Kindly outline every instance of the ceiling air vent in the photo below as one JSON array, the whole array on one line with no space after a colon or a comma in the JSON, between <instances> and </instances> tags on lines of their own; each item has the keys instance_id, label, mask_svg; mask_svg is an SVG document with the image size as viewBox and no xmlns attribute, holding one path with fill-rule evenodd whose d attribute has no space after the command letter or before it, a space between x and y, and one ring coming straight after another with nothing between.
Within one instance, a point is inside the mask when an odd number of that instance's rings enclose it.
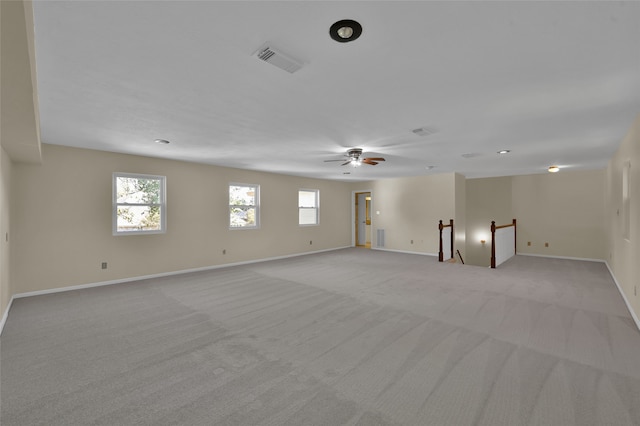
<instances>
[{"instance_id":1,"label":"ceiling air vent","mask_svg":"<svg viewBox=\"0 0 640 426\"><path fill-rule=\"evenodd\" d=\"M421 127L423 128L418 128L411 131L414 133L420 136L427 136L432 134L436 132L436 129L432 127Z\"/></svg>"},{"instance_id":2,"label":"ceiling air vent","mask_svg":"<svg viewBox=\"0 0 640 426\"><path fill-rule=\"evenodd\" d=\"M257 52L256 56L263 61L271 64L290 73L293 73L301 68L303 64L278 50L269 44L264 44Z\"/></svg>"}]
</instances>

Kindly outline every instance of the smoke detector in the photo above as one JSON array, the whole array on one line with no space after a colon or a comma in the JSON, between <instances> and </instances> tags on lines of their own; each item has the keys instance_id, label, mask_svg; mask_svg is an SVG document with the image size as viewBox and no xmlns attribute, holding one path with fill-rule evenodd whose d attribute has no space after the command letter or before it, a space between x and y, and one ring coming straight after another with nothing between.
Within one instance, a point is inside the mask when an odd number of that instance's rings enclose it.
<instances>
[{"instance_id":1,"label":"smoke detector","mask_svg":"<svg viewBox=\"0 0 640 426\"><path fill-rule=\"evenodd\" d=\"M259 59L275 66L290 73L293 73L299 70L304 65L299 61L284 53L269 43L265 43L255 52L255 56Z\"/></svg>"}]
</instances>

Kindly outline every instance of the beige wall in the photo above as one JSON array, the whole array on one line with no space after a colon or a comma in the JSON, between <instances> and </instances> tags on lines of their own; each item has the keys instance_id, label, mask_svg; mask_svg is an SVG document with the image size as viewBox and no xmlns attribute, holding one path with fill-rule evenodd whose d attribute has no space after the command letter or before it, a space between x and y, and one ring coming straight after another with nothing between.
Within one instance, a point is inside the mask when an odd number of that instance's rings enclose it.
<instances>
[{"instance_id":1,"label":"beige wall","mask_svg":"<svg viewBox=\"0 0 640 426\"><path fill-rule=\"evenodd\" d=\"M35 82L35 66L33 38L33 15L31 2L13 1L0 1L0 85L2 89L0 93L0 265L0 319L7 313L7 308L14 291L11 280L11 251L9 247L11 182L13 161L40 161L40 147L37 105L37 88Z\"/></svg>"},{"instance_id":2,"label":"beige wall","mask_svg":"<svg viewBox=\"0 0 640 426\"><path fill-rule=\"evenodd\" d=\"M492 178L467 179L466 183L467 229L467 237L465 243L467 256L465 262L472 265L483 266L490 266L491 250L491 221L495 221L498 226L511 223L513 218L512 205L512 177L499 177ZM481 244L481 240L486 240L485 245Z\"/></svg>"},{"instance_id":3,"label":"beige wall","mask_svg":"<svg viewBox=\"0 0 640 426\"><path fill-rule=\"evenodd\" d=\"M347 183L301 178L150 158L47 145L43 145L43 165L15 164L13 170L12 224L13 228L13 287L15 293L21 293L252 260L350 246L350 189ZM167 234L112 236L111 197L112 199L112 172L127 172L167 176ZM228 186L230 182L259 184L261 188L261 227L257 230L228 230ZM320 189L320 226L304 227L298 226L297 195L299 188ZM108 269L101 270L101 262L108 262Z\"/></svg>"},{"instance_id":4,"label":"beige wall","mask_svg":"<svg viewBox=\"0 0 640 426\"><path fill-rule=\"evenodd\" d=\"M517 252L522 253L604 260L604 199L604 170L584 171L572 171L565 169L558 173L521 176L512 176L513 217L518 220L518 237ZM527 247L527 241L531 241L532 245ZM545 242L549 242L549 247L545 247Z\"/></svg>"},{"instance_id":5,"label":"beige wall","mask_svg":"<svg viewBox=\"0 0 640 426\"><path fill-rule=\"evenodd\" d=\"M439 241L438 221L443 219L446 223L450 218L455 218L456 210L456 175L452 173L436 175L391 179L351 184L352 191L372 190L372 247L376 247L377 229L385 229L385 249L438 255Z\"/></svg>"},{"instance_id":6,"label":"beige wall","mask_svg":"<svg viewBox=\"0 0 640 426\"><path fill-rule=\"evenodd\" d=\"M640 114L623 140L618 150L610 161L606 173L606 225L605 256L610 267L625 296L635 313L636 317L640 317L640 155ZM622 174L623 164L628 161L632 164L630 170L631 212L630 239L623 238L622 221Z\"/></svg>"},{"instance_id":7,"label":"beige wall","mask_svg":"<svg viewBox=\"0 0 640 426\"><path fill-rule=\"evenodd\" d=\"M454 249L459 251L465 263L467 258L466 249L467 222L466 219L467 214L466 199L466 179L463 175L455 174L455 208L454 227L455 236ZM460 261L455 252L454 252L457 261Z\"/></svg>"},{"instance_id":8,"label":"beige wall","mask_svg":"<svg viewBox=\"0 0 640 426\"><path fill-rule=\"evenodd\" d=\"M10 223L10 191L11 183L12 163L4 149L0 149L0 319L4 313L13 294L12 292L10 278L10 247L9 243Z\"/></svg>"},{"instance_id":9,"label":"beige wall","mask_svg":"<svg viewBox=\"0 0 640 426\"><path fill-rule=\"evenodd\" d=\"M466 243L468 263L481 266L489 266L491 253L490 236L490 222L495 219L497 225L510 224L513 218L517 218L517 252L541 255L604 260L604 182L605 170L585 171L572 171L565 169L559 173L476 179L467 180L467 238ZM487 243L483 247L480 239L486 239ZM531 246L526 245L530 240Z\"/></svg>"},{"instance_id":10,"label":"beige wall","mask_svg":"<svg viewBox=\"0 0 640 426\"><path fill-rule=\"evenodd\" d=\"M0 1L0 35L0 50L1 54L0 69L0 82L2 89L0 119L0 125L2 136L2 145L13 161L36 162L41 161L39 125L38 102L36 80L33 17L32 3L19 1Z\"/></svg>"}]
</instances>

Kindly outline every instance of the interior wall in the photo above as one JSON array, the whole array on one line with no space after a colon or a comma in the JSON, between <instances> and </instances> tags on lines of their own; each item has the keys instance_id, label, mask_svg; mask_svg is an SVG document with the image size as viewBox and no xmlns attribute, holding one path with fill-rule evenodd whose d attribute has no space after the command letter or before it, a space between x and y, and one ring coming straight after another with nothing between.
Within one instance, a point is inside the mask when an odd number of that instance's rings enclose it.
<instances>
[{"instance_id":1,"label":"interior wall","mask_svg":"<svg viewBox=\"0 0 640 426\"><path fill-rule=\"evenodd\" d=\"M16 196L13 200L13 262L14 292L20 293L226 264L350 246L349 184L340 182L311 179L151 158L103 152L43 144L43 165L15 164L13 186ZM125 172L167 176L167 230L166 234L113 236L112 231L112 172ZM228 226L228 186L230 182L260 184L261 227L256 230L230 230ZM320 226L298 226L298 189L320 189ZM101 262L107 262L107 270L101 270Z\"/></svg>"},{"instance_id":2,"label":"interior wall","mask_svg":"<svg viewBox=\"0 0 640 426\"><path fill-rule=\"evenodd\" d=\"M10 219L11 177L12 162L4 149L0 149L0 316L1 318L6 309L13 294L11 287L10 272Z\"/></svg>"},{"instance_id":3,"label":"interior wall","mask_svg":"<svg viewBox=\"0 0 640 426\"><path fill-rule=\"evenodd\" d=\"M465 262L472 265L490 267L491 253L491 221L495 221L497 226L512 223L513 216L512 183L512 177L496 177L488 178L466 179L466 204L467 208L466 219L467 238L465 242L466 254ZM486 242L482 245L481 240Z\"/></svg>"},{"instance_id":4,"label":"interior wall","mask_svg":"<svg viewBox=\"0 0 640 426\"><path fill-rule=\"evenodd\" d=\"M11 298L15 292L11 274L10 225L12 165L14 161L40 162L40 149L37 88L35 70L35 51L33 41L34 32L32 3L28 1L0 1L0 88L0 169L0 319L0 332Z\"/></svg>"},{"instance_id":5,"label":"interior wall","mask_svg":"<svg viewBox=\"0 0 640 426\"><path fill-rule=\"evenodd\" d=\"M0 119L2 138L2 146L14 162L41 162L38 102L36 79L33 18L32 1L0 1L1 18L0 33L0 52L1 56L0 67L0 84L2 88L0 99Z\"/></svg>"},{"instance_id":6,"label":"interior wall","mask_svg":"<svg viewBox=\"0 0 640 426\"><path fill-rule=\"evenodd\" d=\"M517 219L517 252L543 255L605 260L604 202L605 170L573 171L565 169L555 174L548 173L535 175L512 176L513 217Z\"/></svg>"},{"instance_id":7,"label":"interior wall","mask_svg":"<svg viewBox=\"0 0 640 426\"><path fill-rule=\"evenodd\" d=\"M517 219L517 253L604 260L604 189L605 177L604 170L582 171L570 171L566 169L558 173L472 179L467 180L466 187L467 237L466 241L467 263L480 266L490 266L491 241L490 224L493 219L497 225L510 224L513 218ZM487 241L483 246L481 240Z\"/></svg>"},{"instance_id":8,"label":"interior wall","mask_svg":"<svg viewBox=\"0 0 640 426\"><path fill-rule=\"evenodd\" d=\"M454 177L455 181L455 198L454 231L454 249L455 250L459 250L463 260L465 263L467 258L466 251L466 240L467 230L466 213L467 209L466 204L466 178L462 175L456 173ZM460 259L454 251L454 255L456 261L460 261Z\"/></svg>"},{"instance_id":9,"label":"interior wall","mask_svg":"<svg viewBox=\"0 0 640 426\"><path fill-rule=\"evenodd\" d=\"M5 270L5 265L2 260L3 260L2 252L0 250L0 318L2 318L7 307L11 296L9 285L9 281L5 282L2 278ZM0 222L2 219L2 211L5 206L9 206L4 201L4 179L2 179L0 189L0 215ZM2 162L5 156L4 149L0 148L0 176L4 176L4 168ZM0 93L0 145L2 141L1 123L2 111L2 98ZM2 76L2 60L0 57L0 86L1 88ZM2 32L0 26L0 47L2 46ZM2 21L2 8L0 5L0 25Z\"/></svg>"},{"instance_id":10,"label":"interior wall","mask_svg":"<svg viewBox=\"0 0 640 426\"><path fill-rule=\"evenodd\" d=\"M437 255L439 248L439 235L438 224L440 219L446 222L451 218L455 218L456 208L456 182L454 173L435 175L388 179L350 184L352 191L363 191L372 190L372 248L377 248L377 230L381 229L385 230L385 245L383 249Z\"/></svg>"},{"instance_id":11,"label":"interior wall","mask_svg":"<svg viewBox=\"0 0 640 426\"><path fill-rule=\"evenodd\" d=\"M606 172L606 225L605 256L612 272L636 316L636 319L640 318L640 194L640 116L639 114L617 151L609 162ZM630 234L628 239L623 236L622 222L623 218L622 207L622 184L623 164L630 160Z\"/></svg>"}]
</instances>

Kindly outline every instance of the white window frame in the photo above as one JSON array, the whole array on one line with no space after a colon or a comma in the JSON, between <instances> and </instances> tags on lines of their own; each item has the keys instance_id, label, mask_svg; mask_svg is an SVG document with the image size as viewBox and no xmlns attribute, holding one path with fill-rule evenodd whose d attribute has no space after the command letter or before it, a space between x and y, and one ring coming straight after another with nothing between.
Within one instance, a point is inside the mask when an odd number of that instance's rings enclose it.
<instances>
[{"instance_id":1,"label":"white window frame","mask_svg":"<svg viewBox=\"0 0 640 426\"><path fill-rule=\"evenodd\" d=\"M256 184L249 184L245 183L231 182L228 186L228 204L229 208L228 212L229 216L229 230L243 230L260 229L260 185ZM233 226L231 222L231 209L236 207L253 208L255 211L255 224L246 226ZM230 191L231 187L244 187L253 189L255 194L254 197L254 205L232 205L230 197L231 197Z\"/></svg>"},{"instance_id":2,"label":"white window frame","mask_svg":"<svg viewBox=\"0 0 640 426\"><path fill-rule=\"evenodd\" d=\"M627 241L631 241L631 191L631 160L626 160L623 165L622 182L622 230L623 238Z\"/></svg>"},{"instance_id":3,"label":"white window frame","mask_svg":"<svg viewBox=\"0 0 640 426\"><path fill-rule=\"evenodd\" d=\"M319 212L320 208L319 189L298 189L298 222L299 226L318 226L320 223L320 216ZM315 207L304 207L300 205L300 193L302 192L315 193ZM307 224L300 223L300 214L303 209L315 209L315 223L311 223Z\"/></svg>"},{"instance_id":4,"label":"white window frame","mask_svg":"<svg viewBox=\"0 0 640 426\"><path fill-rule=\"evenodd\" d=\"M112 176L112 232L114 236L160 234L166 233L166 176L142 174L114 172ZM160 203L117 203L117 177L156 180L160 180ZM156 206L160 207L160 230L155 230L118 231L117 219L118 219L118 206Z\"/></svg>"}]
</instances>

